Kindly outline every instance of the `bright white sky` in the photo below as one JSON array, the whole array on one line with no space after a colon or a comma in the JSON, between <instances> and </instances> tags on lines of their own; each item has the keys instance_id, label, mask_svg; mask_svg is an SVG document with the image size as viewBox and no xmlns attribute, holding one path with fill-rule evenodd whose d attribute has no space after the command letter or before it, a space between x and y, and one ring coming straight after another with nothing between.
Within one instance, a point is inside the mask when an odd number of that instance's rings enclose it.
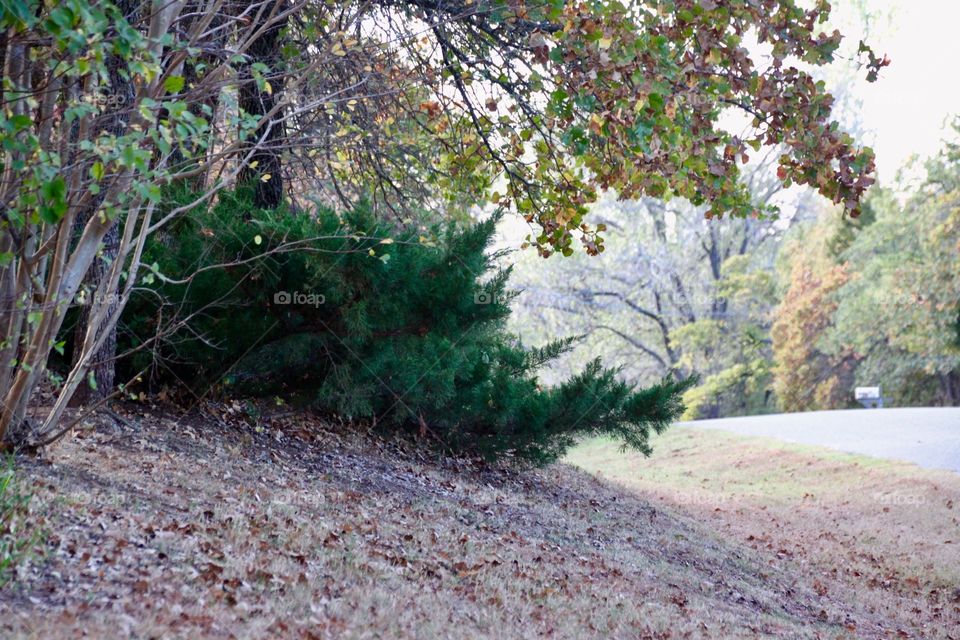
<instances>
[{"instance_id":1,"label":"bright white sky","mask_svg":"<svg viewBox=\"0 0 960 640\"><path fill-rule=\"evenodd\" d=\"M878 55L888 54L893 63L881 71L880 80L872 84L862 80L866 73L860 72L855 92L863 101L862 120L870 132L866 141L876 150L879 176L882 182L889 185L914 153L925 158L939 151L941 140L948 135L943 126L949 117L960 113L960 77L955 68L960 55L960 0L866 0L866 6L878 15L867 39ZM844 20L840 28L847 36L844 49L856 45L861 36ZM851 0L835 0L833 4L839 14Z\"/></svg>"}]
</instances>

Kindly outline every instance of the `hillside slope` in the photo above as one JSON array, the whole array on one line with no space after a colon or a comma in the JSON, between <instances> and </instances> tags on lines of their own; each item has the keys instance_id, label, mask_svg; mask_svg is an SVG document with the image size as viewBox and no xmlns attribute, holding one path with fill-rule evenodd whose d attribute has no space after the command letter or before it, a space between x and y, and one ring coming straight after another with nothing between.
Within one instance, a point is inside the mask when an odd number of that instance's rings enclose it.
<instances>
[{"instance_id":1,"label":"hillside slope","mask_svg":"<svg viewBox=\"0 0 960 640\"><path fill-rule=\"evenodd\" d=\"M184 418L160 413L129 415L122 425L95 425L49 451L44 459L20 461L19 476L34 494L30 518L47 532L36 553L0 595L0 637L35 638L95 637L234 638L420 637L427 638L615 637L619 638L874 637L885 635L873 616L806 587L787 562L778 562L747 546L719 538L704 525L566 465L523 471L485 467L466 460L439 460L431 454L360 436L342 438L307 416L293 415L245 427L232 407L207 406L205 412Z\"/></svg>"}]
</instances>

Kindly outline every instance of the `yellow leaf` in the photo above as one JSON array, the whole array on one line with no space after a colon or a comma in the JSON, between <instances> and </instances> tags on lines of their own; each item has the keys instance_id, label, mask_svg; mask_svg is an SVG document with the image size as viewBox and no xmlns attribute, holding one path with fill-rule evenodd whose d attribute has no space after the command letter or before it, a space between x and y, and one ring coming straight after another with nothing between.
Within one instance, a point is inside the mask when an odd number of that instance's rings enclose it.
<instances>
[{"instance_id":1,"label":"yellow leaf","mask_svg":"<svg viewBox=\"0 0 960 640\"><path fill-rule=\"evenodd\" d=\"M261 235L257 234L259 235L255 235L254 239L254 243L259 246L261 243L262 245L262 239Z\"/></svg>"},{"instance_id":2,"label":"yellow leaf","mask_svg":"<svg viewBox=\"0 0 960 640\"><path fill-rule=\"evenodd\" d=\"M381 240L380 244L392 244L394 243L394 239L390 238L385 238Z\"/></svg>"},{"instance_id":3,"label":"yellow leaf","mask_svg":"<svg viewBox=\"0 0 960 640\"><path fill-rule=\"evenodd\" d=\"M266 182L270 180L272 176L270 176L272 175L268 173L266 174L262 174L264 175L260 178L262 182Z\"/></svg>"},{"instance_id":4,"label":"yellow leaf","mask_svg":"<svg viewBox=\"0 0 960 640\"><path fill-rule=\"evenodd\" d=\"M255 160L248 164L250 169L254 169L258 166L259 162L260 161Z\"/></svg>"},{"instance_id":5,"label":"yellow leaf","mask_svg":"<svg viewBox=\"0 0 960 640\"><path fill-rule=\"evenodd\" d=\"M599 47L602 49L608 49L612 44L612 38L603 37L599 41Z\"/></svg>"}]
</instances>

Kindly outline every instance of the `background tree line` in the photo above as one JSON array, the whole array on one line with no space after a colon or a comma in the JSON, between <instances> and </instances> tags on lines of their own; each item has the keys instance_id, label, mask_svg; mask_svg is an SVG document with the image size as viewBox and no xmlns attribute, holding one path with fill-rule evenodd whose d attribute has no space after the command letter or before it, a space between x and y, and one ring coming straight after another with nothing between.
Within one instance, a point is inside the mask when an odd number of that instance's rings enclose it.
<instances>
[{"instance_id":1,"label":"background tree line","mask_svg":"<svg viewBox=\"0 0 960 640\"><path fill-rule=\"evenodd\" d=\"M594 353L623 362L632 380L650 380L671 371L682 377L699 373L701 382L684 395L689 419L852 407L854 387L882 385L885 398L895 406L957 405L960 370L960 235L957 191L960 169L956 142L946 142L941 155L926 162L926 178L908 190L874 189L860 218L844 217L805 193L795 194L781 220L705 220L701 208L644 200L627 206L643 210L642 216L611 200L598 207L598 217L619 233L599 260L571 260L544 268L526 258L519 259L516 281L525 293L518 299L522 311L514 328L526 336L559 331L586 333L586 345L571 356L571 364ZM774 197L782 187L757 165L753 187L763 197Z\"/></svg>"}]
</instances>

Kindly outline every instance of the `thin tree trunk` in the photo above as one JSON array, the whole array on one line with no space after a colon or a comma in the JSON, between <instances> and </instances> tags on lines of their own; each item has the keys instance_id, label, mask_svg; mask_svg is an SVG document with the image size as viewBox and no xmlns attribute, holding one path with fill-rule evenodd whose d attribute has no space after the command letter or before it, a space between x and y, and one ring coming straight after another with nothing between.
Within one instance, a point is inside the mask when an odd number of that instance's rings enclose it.
<instances>
[{"instance_id":1,"label":"thin tree trunk","mask_svg":"<svg viewBox=\"0 0 960 640\"><path fill-rule=\"evenodd\" d=\"M184 30L189 33L200 26L201 30L211 29L215 35L208 39L206 46L213 50L222 50L226 48L225 16L219 12L212 16L204 13L205 0L191 0L184 8L184 14L193 17L185 23ZM216 122L219 105L219 90L215 85L203 94L194 89L190 91L197 96L189 102L188 107L192 115ZM215 55L201 52L198 56L185 60L182 67L185 88L195 88L203 82L203 73L198 71L198 67L215 68L218 62ZM169 165L174 173L185 172L197 167L205 158L193 154L185 155L179 145L172 150L169 161ZM207 172L202 171L188 177L178 179L192 192L203 192L208 178ZM241 10L243 6L233 6L237 10ZM196 152L199 148L199 144L191 151Z\"/></svg>"},{"instance_id":2,"label":"thin tree trunk","mask_svg":"<svg viewBox=\"0 0 960 640\"><path fill-rule=\"evenodd\" d=\"M284 17L269 25L251 44L247 52L249 60L243 71L243 76L239 91L239 105L246 113L262 117L274 109L280 99L283 81L277 72L283 62L281 52L283 41L281 33L288 20ZM281 150L286 138L282 112L276 114L267 122L263 122L254 134L255 139L250 141L251 147L263 138L263 144L253 155L251 161L240 174L240 182L253 184L254 192L254 205L263 209L276 209L283 201L283 188ZM279 0L268 0L258 12L258 25L265 25L274 20L278 12L283 10L283 2ZM258 86L253 73L253 64L265 64L269 68L272 81L269 88Z\"/></svg>"},{"instance_id":3,"label":"thin tree trunk","mask_svg":"<svg viewBox=\"0 0 960 640\"><path fill-rule=\"evenodd\" d=\"M119 236L119 224L114 224L103 239L103 244L99 254L87 272L83 287L89 295L85 305L80 306L80 314L74 335L73 366L79 362L87 337L90 316L96 305L107 305L112 313L119 303L114 296L99 300L95 295L117 256ZM120 57L113 56L107 62L109 85L97 96L111 105L103 115L102 130L119 136L125 134L131 115L130 111L135 99L134 86L120 74L125 62ZM113 390L115 378L116 325L112 325L101 348L93 356L88 375L89 382L80 386L70 402L72 406L94 403L108 396ZM89 219L101 206L103 199L102 195L92 199L87 209L79 215L76 228L81 231ZM116 4L131 24L136 22L134 14L140 2L136 0L121 0ZM98 331L88 337L94 341L100 336Z\"/></svg>"},{"instance_id":4,"label":"thin tree trunk","mask_svg":"<svg viewBox=\"0 0 960 640\"><path fill-rule=\"evenodd\" d=\"M948 372L939 376L944 399L945 406L956 406L960 405L960 377L954 372Z\"/></svg>"},{"instance_id":5,"label":"thin tree trunk","mask_svg":"<svg viewBox=\"0 0 960 640\"><path fill-rule=\"evenodd\" d=\"M113 225L104 238L101 252L89 269L84 284L91 297L81 309L74 336L74 349L72 365L76 365L80 358L86 338L90 316L95 305L108 305L111 314L118 304L117 300L112 297L102 300L95 297L95 293L110 270L110 265L117 256L119 233L119 225ZM111 393L115 383L116 325L109 330L104 343L92 359L88 372L88 383L80 386L71 401L71 406L78 406L99 401Z\"/></svg>"}]
</instances>

